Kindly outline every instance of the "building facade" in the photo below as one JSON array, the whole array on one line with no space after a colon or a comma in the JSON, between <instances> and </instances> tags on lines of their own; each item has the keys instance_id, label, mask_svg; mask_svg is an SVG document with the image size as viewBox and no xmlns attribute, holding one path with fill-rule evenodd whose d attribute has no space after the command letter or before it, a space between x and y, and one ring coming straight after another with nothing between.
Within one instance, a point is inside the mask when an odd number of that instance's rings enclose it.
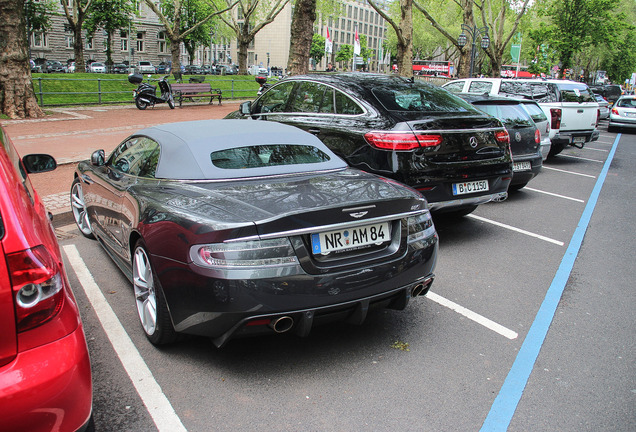
<instances>
[{"instance_id":1,"label":"building facade","mask_svg":"<svg viewBox=\"0 0 636 432\"><path fill-rule=\"evenodd\" d=\"M353 45L356 26L360 35L366 36L367 46L374 53L364 61L367 70L379 71L387 31L384 19L363 0L342 0L342 7L339 16L319 16L314 26L314 31L326 37L328 27L333 41L333 53L324 57L319 64L309 65L312 70L324 70L329 62L336 65L335 58L338 49L344 44ZM113 62L135 65L140 61L149 61L156 65L171 60L170 48L163 26L157 17L141 0L137 4L138 14L129 28L119 30L112 35L111 47ZM248 49L248 66L256 65L264 67L285 69L288 62L293 8L290 2L273 22L263 28ZM74 59L73 36L62 7L58 4L58 13L51 17L52 27L46 32L37 32L30 36L30 58L37 59L57 60L66 64ZM182 45L181 50L181 64L227 64L236 63L238 56L236 38L226 39L213 31L210 35L210 43L197 49L191 60ZM84 35L84 60L106 62L106 32L99 30L93 35ZM350 70L352 65L339 64L337 68Z\"/></svg>"}]
</instances>

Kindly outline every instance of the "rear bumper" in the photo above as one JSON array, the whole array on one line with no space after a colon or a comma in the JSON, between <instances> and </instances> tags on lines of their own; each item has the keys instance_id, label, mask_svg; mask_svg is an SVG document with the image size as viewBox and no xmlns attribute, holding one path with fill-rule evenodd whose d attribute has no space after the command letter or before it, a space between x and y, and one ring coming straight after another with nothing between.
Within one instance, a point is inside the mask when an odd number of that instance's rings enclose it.
<instances>
[{"instance_id":1,"label":"rear bumper","mask_svg":"<svg viewBox=\"0 0 636 432\"><path fill-rule=\"evenodd\" d=\"M570 131L561 131L555 135L552 139L552 145L557 146L564 147L568 145L579 145L582 147L585 143L598 140L600 133L598 129L592 130ZM580 137L584 137L584 142L580 143L576 143L575 140Z\"/></svg>"},{"instance_id":2,"label":"rear bumper","mask_svg":"<svg viewBox=\"0 0 636 432\"><path fill-rule=\"evenodd\" d=\"M92 387L90 361L82 326L78 326L74 332L56 341L18 354L12 362L0 369L0 415L3 430L27 430L32 432L58 430L63 431L72 431L81 430L89 421L92 409Z\"/></svg>"}]
</instances>

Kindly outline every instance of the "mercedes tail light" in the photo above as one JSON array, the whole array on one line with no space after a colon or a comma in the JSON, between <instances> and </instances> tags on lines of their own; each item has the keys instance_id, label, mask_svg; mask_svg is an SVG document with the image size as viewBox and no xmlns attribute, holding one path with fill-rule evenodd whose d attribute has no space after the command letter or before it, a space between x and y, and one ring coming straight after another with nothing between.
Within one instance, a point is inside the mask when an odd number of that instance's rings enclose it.
<instances>
[{"instance_id":1,"label":"mercedes tail light","mask_svg":"<svg viewBox=\"0 0 636 432\"><path fill-rule=\"evenodd\" d=\"M500 130L495 132L495 139L500 143L505 143L509 144L510 140L509 133L505 130Z\"/></svg>"},{"instance_id":2,"label":"mercedes tail light","mask_svg":"<svg viewBox=\"0 0 636 432\"><path fill-rule=\"evenodd\" d=\"M550 109L551 117L551 128L554 129L560 129L561 125L562 111L560 108L552 108Z\"/></svg>"},{"instance_id":3,"label":"mercedes tail light","mask_svg":"<svg viewBox=\"0 0 636 432\"><path fill-rule=\"evenodd\" d=\"M366 141L373 147L384 150L407 151L419 148L429 148L439 146L442 141L442 136L438 134L418 134L411 132L393 132L373 131L365 134Z\"/></svg>"},{"instance_id":4,"label":"mercedes tail light","mask_svg":"<svg viewBox=\"0 0 636 432\"><path fill-rule=\"evenodd\" d=\"M61 309L64 303L63 280L60 270L55 259L45 247L41 245L33 248L7 255L7 260L15 304L17 327L18 332L24 332L45 323L54 317Z\"/></svg>"}]
</instances>

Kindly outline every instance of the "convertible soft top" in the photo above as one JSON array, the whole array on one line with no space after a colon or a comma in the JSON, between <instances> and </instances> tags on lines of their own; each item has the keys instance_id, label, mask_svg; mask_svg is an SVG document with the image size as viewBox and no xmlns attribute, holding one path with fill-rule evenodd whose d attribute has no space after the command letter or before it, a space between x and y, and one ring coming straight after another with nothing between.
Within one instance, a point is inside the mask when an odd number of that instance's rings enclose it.
<instances>
[{"instance_id":1,"label":"convertible soft top","mask_svg":"<svg viewBox=\"0 0 636 432\"><path fill-rule=\"evenodd\" d=\"M347 164L330 150L315 136L295 127L275 122L235 120L203 120L197 121L163 124L140 130L134 136L146 136L161 144L160 157L155 175L157 178L194 180L199 179L226 179L254 177L347 168ZM246 169L219 168L212 163L211 154L216 151L227 149L250 146L270 145L273 144L301 145L317 148L328 156L329 161L306 164L268 166Z\"/></svg>"}]
</instances>

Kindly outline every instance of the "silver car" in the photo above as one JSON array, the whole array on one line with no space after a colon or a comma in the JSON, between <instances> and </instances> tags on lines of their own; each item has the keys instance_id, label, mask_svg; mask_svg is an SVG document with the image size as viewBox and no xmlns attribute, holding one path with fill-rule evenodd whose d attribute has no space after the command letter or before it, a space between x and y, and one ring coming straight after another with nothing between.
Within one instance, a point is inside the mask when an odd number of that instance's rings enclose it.
<instances>
[{"instance_id":1,"label":"silver car","mask_svg":"<svg viewBox=\"0 0 636 432\"><path fill-rule=\"evenodd\" d=\"M619 98L613 106L610 112L608 130L610 132L614 131L619 128L636 128L636 95L624 95Z\"/></svg>"}]
</instances>

